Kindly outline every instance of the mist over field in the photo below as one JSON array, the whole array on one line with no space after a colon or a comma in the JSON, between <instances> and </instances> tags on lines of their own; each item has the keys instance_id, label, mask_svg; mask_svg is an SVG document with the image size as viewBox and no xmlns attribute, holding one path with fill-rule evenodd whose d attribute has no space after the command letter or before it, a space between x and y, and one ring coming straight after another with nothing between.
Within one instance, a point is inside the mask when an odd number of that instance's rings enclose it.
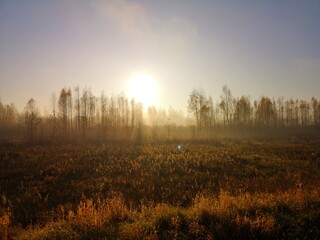
<instances>
[{"instance_id":1,"label":"mist over field","mask_svg":"<svg viewBox=\"0 0 320 240\"><path fill-rule=\"evenodd\" d=\"M149 106L146 110L142 103L128 98L124 95L95 97L89 89L63 88L58 97L52 94L51 111L41 115L34 98L30 99L21 113L12 105L1 105L0 177L1 197L0 208L0 236L4 239L153 239L257 239L299 238L314 239L319 238L320 190L319 182L320 154L320 103L314 96L310 101L279 98L275 100L265 96L253 101L248 96L234 97L226 84L217 103L201 89L194 89L190 92L186 116L172 107L168 109Z\"/></svg>"},{"instance_id":2,"label":"mist over field","mask_svg":"<svg viewBox=\"0 0 320 240\"><path fill-rule=\"evenodd\" d=\"M0 239L191 239L320 239L320 23L320 2L316 0L296 1L186 1L108 0L90 1L80 0L30 1L0 0Z\"/></svg>"},{"instance_id":3,"label":"mist over field","mask_svg":"<svg viewBox=\"0 0 320 240\"><path fill-rule=\"evenodd\" d=\"M58 96L54 93L51 97L50 110L42 114L38 108L36 100L32 98L27 102L23 111L19 112L13 104L7 105L0 103L1 139L5 141L20 141L32 143L41 142L73 142L89 141L98 143L105 142L123 142L141 145L165 142L210 139L225 137L235 137L239 138L252 137L293 137L319 138L320 114L320 101L313 96L310 100L275 98L264 96L257 100L251 100L250 96L234 97L229 87L225 84L219 99L215 104L210 94L209 97L203 89L194 89L190 92L187 104L187 114L172 107L166 108L158 108L153 105L146 108L142 102L138 102L133 98L129 99L123 94L107 96L103 93L98 97L93 95L89 87L82 90L78 87L72 89L68 88L63 88Z\"/></svg>"}]
</instances>

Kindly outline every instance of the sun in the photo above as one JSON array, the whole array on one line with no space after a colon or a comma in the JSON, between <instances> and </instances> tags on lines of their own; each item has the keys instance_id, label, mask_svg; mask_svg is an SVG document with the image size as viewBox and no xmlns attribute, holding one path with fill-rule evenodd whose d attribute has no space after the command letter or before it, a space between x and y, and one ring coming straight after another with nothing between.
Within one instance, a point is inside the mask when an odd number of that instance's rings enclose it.
<instances>
[{"instance_id":1,"label":"sun","mask_svg":"<svg viewBox=\"0 0 320 240\"><path fill-rule=\"evenodd\" d=\"M146 107L150 106L154 104L156 100L158 89L155 79L152 76L144 74L137 74L132 77L129 82L128 87L129 98L134 98L136 102L140 102L141 103Z\"/></svg>"}]
</instances>

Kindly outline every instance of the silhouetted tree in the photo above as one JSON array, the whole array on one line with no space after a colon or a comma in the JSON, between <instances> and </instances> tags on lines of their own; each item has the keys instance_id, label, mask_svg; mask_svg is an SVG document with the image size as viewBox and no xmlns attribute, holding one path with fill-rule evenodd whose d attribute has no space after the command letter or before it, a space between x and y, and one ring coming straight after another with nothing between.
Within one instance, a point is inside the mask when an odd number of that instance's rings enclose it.
<instances>
[{"instance_id":1,"label":"silhouetted tree","mask_svg":"<svg viewBox=\"0 0 320 240\"><path fill-rule=\"evenodd\" d=\"M249 97L245 96L238 98L233 98L230 89L225 85L219 100L214 105L211 97L207 98L203 90L193 89L189 96L188 103L188 111L191 115L186 118L182 112L170 107L168 109L151 107L147 111L150 128L144 124L142 104L136 103L133 98L130 102L123 93L109 98L102 94L100 98L95 98L90 89L84 88L80 96L79 86L75 88L72 96L70 88L62 88L58 100L54 94L50 97L50 105L49 116L47 112L41 119L38 109L31 110L35 104L34 100L30 99L23 114L19 113L13 104L3 104L0 100L0 135L1 139L17 137L23 133L22 129L26 129L26 136L29 141L34 141L35 135L38 139L46 137L54 139L57 134L68 135L68 138L75 137L82 133L84 138L89 133L91 138L94 134L105 139L131 139L141 145L143 137L149 134L150 139L167 139L185 136L180 125L195 125L191 129L192 137L199 136L207 126L206 133L209 138L213 131L222 131L219 127L222 123L226 126L232 126L232 130L236 130L236 126L251 126L263 127L275 127L282 128L299 126L305 128L309 126L320 126L320 101L313 97L310 101L299 99L292 99L262 97L251 102ZM144 129L151 129L150 131L144 131Z\"/></svg>"},{"instance_id":2,"label":"silhouetted tree","mask_svg":"<svg viewBox=\"0 0 320 240\"><path fill-rule=\"evenodd\" d=\"M222 91L223 89L223 93L221 96L220 108L222 109L223 113L224 125L228 124L232 124L231 123L233 112L233 97L230 90L227 85L224 85Z\"/></svg>"},{"instance_id":3,"label":"silhouetted tree","mask_svg":"<svg viewBox=\"0 0 320 240\"><path fill-rule=\"evenodd\" d=\"M126 138L128 139L130 135L129 127L130 115L129 101L126 97L125 99L124 104L124 112L125 116L124 117L124 126L126 134Z\"/></svg>"},{"instance_id":4,"label":"silhouetted tree","mask_svg":"<svg viewBox=\"0 0 320 240\"><path fill-rule=\"evenodd\" d=\"M140 146L142 144L143 130L143 105L140 103L139 102L136 106L136 110L137 126L137 142Z\"/></svg>"},{"instance_id":5,"label":"silhouetted tree","mask_svg":"<svg viewBox=\"0 0 320 240\"><path fill-rule=\"evenodd\" d=\"M38 108L36 107L36 103L34 99L32 97L27 103L25 108L24 111L24 121L25 123L27 140L32 143L35 139L36 135L36 131L37 127L41 120L40 118L40 114Z\"/></svg>"},{"instance_id":6,"label":"silhouetted tree","mask_svg":"<svg viewBox=\"0 0 320 240\"><path fill-rule=\"evenodd\" d=\"M81 113L80 108L81 104L80 97L80 91L79 86L78 86L74 88L75 103L75 107L74 105L76 112L76 130L79 134L81 127Z\"/></svg>"},{"instance_id":7,"label":"silhouetted tree","mask_svg":"<svg viewBox=\"0 0 320 240\"><path fill-rule=\"evenodd\" d=\"M309 111L310 107L308 102L305 100L300 100L299 104L300 114L300 120L301 126L304 126L309 125Z\"/></svg>"},{"instance_id":8,"label":"silhouetted tree","mask_svg":"<svg viewBox=\"0 0 320 240\"><path fill-rule=\"evenodd\" d=\"M267 97L262 97L259 102L257 106L256 118L257 118L258 125L261 126L265 127L267 126L269 127L273 125L274 123L275 117L275 113L271 99Z\"/></svg>"},{"instance_id":9,"label":"silhouetted tree","mask_svg":"<svg viewBox=\"0 0 320 240\"><path fill-rule=\"evenodd\" d=\"M50 102L52 110L51 117L50 115L51 123L52 127L51 128L52 134L51 132L51 137L54 138L55 138L55 136L57 128L56 125L57 127L57 123L56 119L57 121L56 110L56 105L57 101L56 99L56 95L54 92L51 97Z\"/></svg>"},{"instance_id":10,"label":"silhouetted tree","mask_svg":"<svg viewBox=\"0 0 320 240\"><path fill-rule=\"evenodd\" d=\"M10 137L10 136L16 127L18 115L18 112L14 104L13 103L5 105L3 105L0 101L0 131L1 137Z\"/></svg>"},{"instance_id":11,"label":"silhouetted tree","mask_svg":"<svg viewBox=\"0 0 320 240\"><path fill-rule=\"evenodd\" d=\"M313 119L314 125L319 126L320 126L320 103L316 98L312 97L311 102L312 107L313 111Z\"/></svg>"},{"instance_id":12,"label":"silhouetted tree","mask_svg":"<svg viewBox=\"0 0 320 240\"><path fill-rule=\"evenodd\" d=\"M4 118L4 106L1 101L0 99L0 122L1 124Z\"/></svg>"},{"instance_id":13,"label":"silhouetted tree","mask_svg":"<svg viewBox=\"0 0 320 240\"><path fill-rule=\"evenodd\" d=\"M300 100L296 99L294 105L294 126L298 126L299 124L299 101Z\"/></svg>"},{"instance_id":14,"label":"silhouetted tree","mask_svg":"<svg viewBox=\"0 0 320 240\"><path fill-rule=\"evenodd\" d=\"M280 98L278 98L277 101L278 122L278 125L282 127L284 126L285 120L284 114L285 110L284 105L284 98L282 97Z\"/></svg>"},{"instance_id":15,"label":"silhouetted tree","mask_svg":"<svg viewBox=\"0 0 320 240\"><path fill-rule=\"evenodd\" d=\"M95 96L90 92L92 91L88 91L89 102L88 109L88 127L91 128L93 127L95 123L96 107L96 100Z\"/></svg>"},{"instance_id":16,"label":"silhouetted tree","mask_svg":"<svg viewBox=\"0 0 320 240\"><path fill-rule=\"evenodd\" d=\"M135 120L136 116L136 107L135 100L133 97L131 100L131 128L132 134L135 126L135 124L136 118Z\"/></svg>"},{"instance_id":17,"label":"silhouetted tree","mask_svg":"<svg viewBox=\"0 0 320 240\"><path fill-rule=\"evenodd\" d=\"M70 88L68 89L67 104L67 124L68 132L72 132L73 128L73 108L72 93Z\"/></svg>"},{"instance_id":18,"label":"silhouetted tree","mask_svg":"<svg viewBox=\"0 0 320 240\"><path fill-rule=\"evenodd\" d=\"M152 140L156 140L158 136L157 135L157 110L154 106L150 106L147 111L149 118L149 119L151 126L151 130Z\"/></svg>"},{"instance_id":19,"label":"silhouetted tree","mask_svg":"<svg viewBox=\"0 0 320 240\"><path fill-rule=\"evenodd\" d=\"M61 121L62 126L63 136L64 134L68 135L70 126L70 119L72 116L71 112L72 110L71 91L70 89L63 88L60 93L60 96L58 101L59 117Z\"/></svg>"},{"instance_id":20,"label":"silhouetted tree","mask_svg":"<svg viewBox=\"0 0 320 240\"><path fill-rule=\"evenodd\" d=\"M106 137L107 125L108 118L107 109L107 99L103 92L102 93L100 99L100 113L101 123L100 121L101 127L101 135L104 139Z\"/></svg>"},{"instance_id":21,"label":"silhouetted tree","mask_svg":"<svg viewBox=\"0 0 320 240\"><path fill-rule=\"evenodd\" d=\"M205 93L201 90L199 90L193 89L190 95L189 94L188 107L188 112L192 114L196 122L198 133L200 133L203 126L209 110L208 102L205 96Z\"/></svg>"},{"instance_id":22,"label":"silhouetted tree","mask_svg":"<svg viewBox=\"0 0 320 240\"><path fill-rule=\"evenodd\" d=\"M5 108L0 100L0 132L2 136L3 134L3 133L5 129Z\"/></svg>"},{"instance_id":23,"label":"silhouetted tree","mask_svg":"<svg viewBox=\"0 0 320 240\"><path fill-rule=\"evenodd\" d=\"M83 138L85 138L86 132L87 127L88 129L88 114L90 106L90 90L89 90L85 88L83 91L80 101L81 101L81 120L82 134Z\"/></svg>"},{"instance_id":24,"label":"silhouetted tree","mask_svg":"<svg viewBox=\"0 0 320 240\"><path fill-rule=\"evenodd\" d=\"M236 100L235 109L235 122L239 125L249 125L250 123L250 118L251 106L249 97L241 96L240 99Z\"/></svg>"},{"instance_id":25,"label":"silhouetted tree","mask_svg":"<svg viewBox=\"0 0 320 240\"><path fill-rule=\"evenodd\" d=\"M216 122L216 118L215 111L212 98L211 95L208 100L209 114L208 112L209 116L208 114L209 119L208 126L212 127Z\"/></svg>"},{"instance_id":26,"label":"silhouetted tree","mask_svg":"<svg viewBox=\"0 0 320 240\"><path fill-rule=\"evenodd\" d=\"M110 125L112 133L112 138L116 138L117 128L119 124L118 119L119 118L118 114L118 110L115 97L113 95L110 99L109 107Z\"/></svg>"}]
</instances>

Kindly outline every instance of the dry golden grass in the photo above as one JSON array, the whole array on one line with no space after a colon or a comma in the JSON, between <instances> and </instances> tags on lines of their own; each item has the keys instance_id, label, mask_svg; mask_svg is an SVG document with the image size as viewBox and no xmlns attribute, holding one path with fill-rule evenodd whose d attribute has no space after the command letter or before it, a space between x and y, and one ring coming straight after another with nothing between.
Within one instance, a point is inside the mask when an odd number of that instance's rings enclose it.
<instances>
[{"instance_id":1,"label":"dry golden grass","mask_svg":"<svg viewBox=\"0 0 320 240\"><path fill-rule=\"evenodd\" d=\"M184 144L180 150L172 145L144 146L138 147L100 146L48 146L0 148L0 156L3 160L3 167L1 172L0 233L1 239L172 239L283 239L320 238L320 177L319 173L320 149L318 142L242 142L226 141L203 144Z\"/></svg>"},{"instance_id":2,"label":"dry golden grass","mask_svg":"<svg viewBox=\"0 0 320 240\"><path fill-rule=\"evenodd\" d=\"M175 207L165 204L158 204L142 205L140 209L129 209L124 203L123 198L119 195L103 200L99 199L95 202L89 199L83 199L78 206L76 212L70 211L65 219L49 223L44 228L34 227L23 234L17 239L104 239L105 236L109 239L230 239L277 239L280 234L284 234L279 223L276 219L275 208L281 207L298 212L306 208L320 204L320 189L309 191L295 190L273 194L242 194L238 196L233 196L222 190L218 196L205 196L200 194L194 199L194 203L188 208ZM291 235L282 235L286 238Z\"/></svg>"},{"instance_id":3,"label":"dry golden grass","mask_svg":"<svg viewBox=\"0 0 320 240\"><path fill-rule=\"evenodd\" d=\"M7 240L8 238L8 229L10 224L11 218L11 213L8 208L7 210L3 212L0 216L0 239Z\"/></svg>"}]
</instances>

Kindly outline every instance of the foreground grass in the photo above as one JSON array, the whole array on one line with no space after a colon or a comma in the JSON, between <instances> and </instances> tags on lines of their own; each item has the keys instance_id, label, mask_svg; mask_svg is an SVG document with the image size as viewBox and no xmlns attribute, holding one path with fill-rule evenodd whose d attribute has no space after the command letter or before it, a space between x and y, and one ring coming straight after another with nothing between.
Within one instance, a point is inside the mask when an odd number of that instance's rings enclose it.
<instances>
[{"instance_id":1,"label":"foreground grass","mask_svg":"<svg viewBox=\"0 0 320 240\"><path fill-rule=\"evenodd\" d=\"M320 239L320 167L320 143L316 141L272 141L216 141L199 144L183 144L181 150L175 145L164 145L136 147L132 146L79 146L75 145L59 146L32 146L12 145L0 146L0 239L188 239Z\"/></svg>"},{"instance_id":2,"label":"foreground grass","mask_svg":"<svg viewBox=\"0 0 320 240\"><path fill-rule=\"evenodd\" d=\"M121 195L103 200L99 199L95 201L87 199L82 199L75 212L71 211L63 218L47 224L43 227L33 227L21 233L17 239L284 239L318 239L320 235L319 223L320 219L320 190L304 191L298 190L274 194L242 194L238 196L233 196L222 190L218 196L208 196L198 195L191 206L187 208L175 207L165 204L157 204L143 205L139 210L126 207Z\"/></svg>"}]
</instances>

